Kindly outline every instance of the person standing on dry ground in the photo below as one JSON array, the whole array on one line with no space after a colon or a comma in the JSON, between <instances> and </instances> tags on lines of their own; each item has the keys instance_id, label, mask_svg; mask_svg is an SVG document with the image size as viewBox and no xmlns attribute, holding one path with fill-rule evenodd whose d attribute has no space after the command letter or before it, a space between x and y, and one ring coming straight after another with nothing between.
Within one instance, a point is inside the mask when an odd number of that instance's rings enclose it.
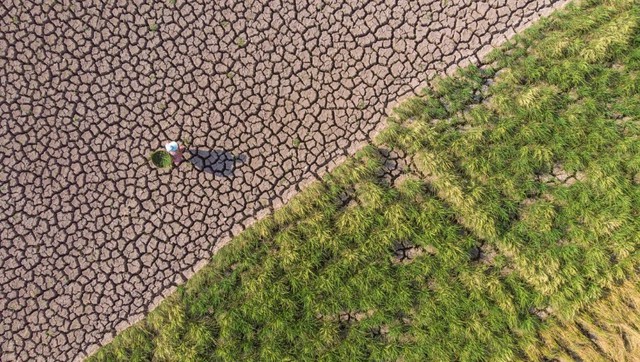
<instances>
[{"instance_id":1,"label":"person standing on dry ground","mask_svg":"<svg viewBox=\"0 0 640 362\"><path fill-rule=\"evenodd\" d=\"M166 151L172 156L173 163L177 166L184 160L183 153L185 149L184 145L179 145L177 142L173 141L168 143L165 146Z\"/></svg>"}]
</instances>

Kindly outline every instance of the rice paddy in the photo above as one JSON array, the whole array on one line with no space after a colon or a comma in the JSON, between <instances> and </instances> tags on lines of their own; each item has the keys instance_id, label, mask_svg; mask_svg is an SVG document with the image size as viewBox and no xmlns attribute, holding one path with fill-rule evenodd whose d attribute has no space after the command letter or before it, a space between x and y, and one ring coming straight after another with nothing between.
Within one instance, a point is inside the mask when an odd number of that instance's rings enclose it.
<instances>
[{"instance_id":1,"label":"rice paddy","mask_svg":"<svg viewBox=\"0 0 640 362\"><path fill-rule=\"evenodd\" d=\"M234 361L253 360L276 361L403 361L630 360L638 353L640 292L637 278L640 234L640 5L632 0L581 1L539 23L490 56L486 66L465 68L455 76L438 80L421 94L399 106L374 144L368 146L317 183L311 185L283 208L250 228L224 248L198 274L141 321L89 359L95 361ZM384 174L387 153L399 154L407 165L394 183Z\"/></svg>"}]
</instances>

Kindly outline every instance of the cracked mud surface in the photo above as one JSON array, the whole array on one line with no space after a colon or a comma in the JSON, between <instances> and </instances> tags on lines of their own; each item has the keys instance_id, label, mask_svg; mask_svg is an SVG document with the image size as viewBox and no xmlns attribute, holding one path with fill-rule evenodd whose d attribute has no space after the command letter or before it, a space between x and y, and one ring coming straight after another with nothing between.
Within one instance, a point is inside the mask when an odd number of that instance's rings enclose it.
<instances>
[{"instance_id":1,"label":"cracked mud surface","mask_svg":"<svg viewBox=\"0 0 640 362\"><path fill-rule=\"evenodd\" d=\"M0 158L0 350L1 360L71 360L83 358L143 315L202 265L225 242L255 220L282 204L305 182L320 176L370 137L384 120L387 108L434 76L471 62L565 0L419 1L280 2L258 1L165 1L151 5L121 0L81 4L65 0L37 2L9 0L0 4ZM169 172L152 169L146 157L166 141L187 139L192 160Z\"/></svg>"}]
</instances>

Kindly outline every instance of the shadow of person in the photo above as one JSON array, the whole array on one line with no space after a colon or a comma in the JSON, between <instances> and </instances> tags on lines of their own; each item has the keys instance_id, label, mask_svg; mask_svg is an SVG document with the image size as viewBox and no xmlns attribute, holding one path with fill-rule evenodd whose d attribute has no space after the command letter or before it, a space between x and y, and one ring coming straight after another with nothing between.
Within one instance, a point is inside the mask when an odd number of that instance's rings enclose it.
<instances>
[{"instance_id":1,"label":"shadow of person","mask_svg":"<svg viewBox=\"0 0 640 362\"><path fill-rule=\"evenodd\" d=\"M217 176L231 177L238 163L243 164L246 160L246 155L235 155L224 150L212 150L190 149L187 151L190 156L187 161L193 165L197 170Z\"/></svg>"}]
</instances>

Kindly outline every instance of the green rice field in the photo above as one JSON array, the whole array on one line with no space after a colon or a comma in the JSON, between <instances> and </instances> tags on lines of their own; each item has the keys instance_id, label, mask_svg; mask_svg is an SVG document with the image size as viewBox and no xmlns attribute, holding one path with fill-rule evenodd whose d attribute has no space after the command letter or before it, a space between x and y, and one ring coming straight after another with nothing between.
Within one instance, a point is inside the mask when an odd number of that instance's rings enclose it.
<instances>
[{"instance_id":1,"label":"green rice field","mask_svg":"<svg viewBox=\"0 0 640 362\"><path fill-rule=\"evenodd\" d=\"M579 1L541 21L487 57L485 66L461 69L457 75L437 80L419 95L398 105L375 142L315 183L274 214L255 224L217 253L209 264L139 323L129 328L88 360L93 361L501 361L521 360L632 361L640 355L640 288L638 276L640 236L640 3L633 0ZM399 158L399 177L390 177L388 155Z\"/></svg>"}]
</instances>

